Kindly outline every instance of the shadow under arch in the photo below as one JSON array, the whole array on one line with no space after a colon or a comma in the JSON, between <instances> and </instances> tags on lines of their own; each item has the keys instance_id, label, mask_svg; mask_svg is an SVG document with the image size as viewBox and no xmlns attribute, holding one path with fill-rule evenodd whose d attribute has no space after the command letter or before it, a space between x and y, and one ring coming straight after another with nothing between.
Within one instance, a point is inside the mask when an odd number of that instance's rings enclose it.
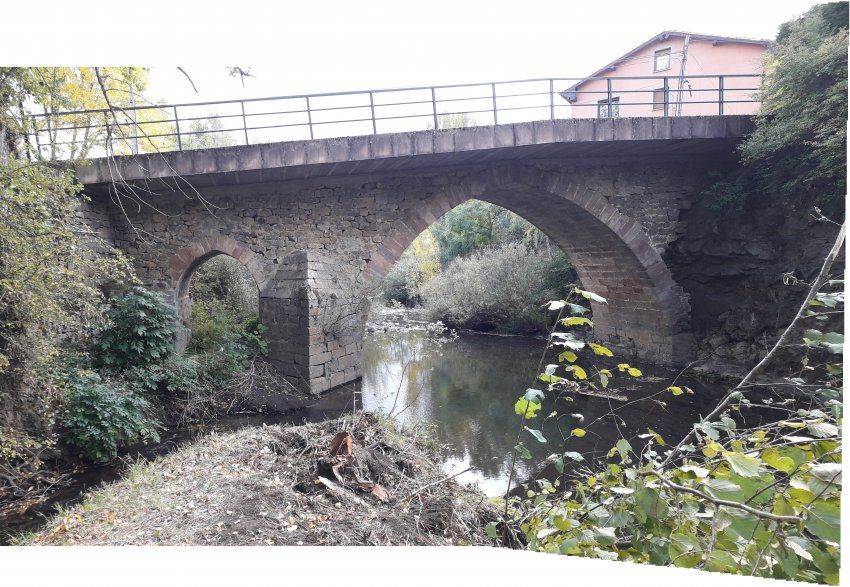
<instances>
[{"instance_id":1,"label":"shadow under arch","mask_svg":"<svg viewBox=\"0 0 850 587\"><path fill-rule=\"evenodd\" d=\"M594 316L594 336L616 347L621 351L660 365L682 365L691 360L694 352L689 320L689 309L684 292L674 281L668 268L639 223L619 212L604 196L566 174L522 166L503 166L457 179L440 192L423 201L386 235L376 257L370 260L369 272L382 279L417 235L453 208L473 198L497 205L517 214L541 230L565 253L585 288L607 298L608 304L591 303Z\"/></svg>"}]
</instances>

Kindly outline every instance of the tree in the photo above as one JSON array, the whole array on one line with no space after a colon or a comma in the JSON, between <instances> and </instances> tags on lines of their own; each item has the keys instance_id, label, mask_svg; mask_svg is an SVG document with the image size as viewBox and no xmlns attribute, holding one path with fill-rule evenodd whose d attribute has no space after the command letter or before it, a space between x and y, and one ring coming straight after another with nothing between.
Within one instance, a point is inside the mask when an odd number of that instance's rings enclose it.
<instances>
[{"instance_id":1,"label":"tree","mask_svg":"<svg viewBox=\"0 0 850 587\"><path fill-rule=\"evenodd\" d=\"M799 18L782 25L771 54L767 58L761 110L756 119L756 129L740 147L745 167L730 179L715 184L708 192L715 198L715 208L740 209L749 197L779 198L790 202L816 204L843 215L843 199L846 192L846 137L848 74L848 3L840 2L816 6Z\"/></svg>"},{"instance_id":2,"label":"tree","mask_svg":"<svg viewBox=\"0 0 850 587\"><path fill-rule=\"evenodd\" d=\"M174 133L174 124L166 121L174 115L158 108L124 111L133 105L140 107L154 106L140 96L147 87L148 69L133 67L66 68L18 68L19 73L30 78L32 87L37 89L38 99L34 96L20 104L20 111L28 110L41 115L32 119L25 129L27 133L38 133L38 141L28 141L28 146L38 156L50 159L66 158L72 160L89 156L93 151L107 153L107 138L115 154L128 154L137 148L141 152L172 148L174 137L160 135ZM112 109L111 113L90 111Z\"/></svg>"}]
</instances>

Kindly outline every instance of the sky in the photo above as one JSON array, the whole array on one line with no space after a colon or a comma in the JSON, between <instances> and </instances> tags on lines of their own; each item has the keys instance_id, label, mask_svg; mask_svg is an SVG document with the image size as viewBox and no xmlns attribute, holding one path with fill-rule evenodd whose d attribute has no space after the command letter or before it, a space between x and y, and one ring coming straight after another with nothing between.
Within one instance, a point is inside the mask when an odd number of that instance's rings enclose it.
<instances>
[{"instance_id":1,"label":"sky","mask_svg":"<svg viewBox=\"0 0 850 587\"><path fill-rule=\"evenodd\" d=\"M5 27L0 51L7 63L41 65L152 65L148 99L170 102L200 101L377 88L587 75L663 30L672 29L731 36L772 38L781 23L808 10L815 2L804 0L728 0L660 2L582 1L575 0L500 2L430 0L426 2L375 1L369 2L261 2L257 0L231 0L218 3L150 0L142 4L81 0L72 3L47 0L38 4L39 43L34 43L31 28ZM227 65L249 66L254 77L244 82L227 75ZM10 18L33 22L32 8L15 3ZM197 94L177 68L179 64L189 73L197 87Z\"/></svg>"}]
</instances>

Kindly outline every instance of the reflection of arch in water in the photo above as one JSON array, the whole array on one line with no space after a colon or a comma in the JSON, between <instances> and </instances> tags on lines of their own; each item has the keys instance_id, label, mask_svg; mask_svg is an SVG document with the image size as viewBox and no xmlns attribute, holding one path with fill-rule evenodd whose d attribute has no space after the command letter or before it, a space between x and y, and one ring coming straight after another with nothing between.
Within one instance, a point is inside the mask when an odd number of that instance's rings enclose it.
<instances>
[{"instance_id":1,"label":"reflection of arch in water","mask_svg":"<svg viewBox=\"0 0 850 587\"><path fill-rule=\"evenodd\" d=\"M658 364L682 364L692 357L693 343L689 328L688 307L681 289L673 280L671 273L639 224L618 211L604 196L579 183L570 183L568 176L536 170L527 173L525 168L493 169L487 177L462 180L426 200L402 221L395 223L368 267L373 274L383 278L413 239L446 212L472 198L495 204L516 213L541 230L564 251L585 288L607 298L608 304L592 303L596 337Z\"/></svg>"}]
</instances>

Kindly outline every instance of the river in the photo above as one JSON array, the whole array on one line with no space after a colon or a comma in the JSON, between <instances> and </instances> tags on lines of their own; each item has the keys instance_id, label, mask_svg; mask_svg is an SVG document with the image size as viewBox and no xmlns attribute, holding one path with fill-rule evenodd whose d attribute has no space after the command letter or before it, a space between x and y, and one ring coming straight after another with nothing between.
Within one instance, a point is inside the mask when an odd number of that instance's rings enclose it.
<instances>
[{"instance_id":1,"label":"river","mask_svg":"<svg viewBox=\"0 0 850 587\"><path fill-rule=\"evenodd\" d=\"M359 390L364 410L388 413L403 426L430 425L443 448L446 474L473 467L457 479L475 483L488 495L502 495L507 487L512 448L516 444L518 421L513 405L528 387L546 389L535 377L546 342L541 338L493 335L465 332L452 336L434 336L422 322L411 321L405 312L384 312L383 319L365 341L363 378ZM529 479L548 455L564 450L579 452L587 457L604 456L622 435L630 439L650 428L669 441L677 442L699 417L711 409L725 389L720 385L659 367L631 362L644 373L639 379L616 374L620 358L603 360L585 352L581 360L594 360L601 369L607 367L616 373L610 387L627 401L575 394L555 403L548 398L540 415L527 423L530 428L541 428L540 421L556 410L558 415L547 419L541 427L547 442L542 444L524 431L521 437L533 458L516 462L518 480ZM677 376L676 385L691 388L694 393L675 396L665 390ZM574 428L582 427L588 433L582 438L562 439ZM544 363L558 361L552 357L546 357Z\"/></svg>"}]
</instances>

